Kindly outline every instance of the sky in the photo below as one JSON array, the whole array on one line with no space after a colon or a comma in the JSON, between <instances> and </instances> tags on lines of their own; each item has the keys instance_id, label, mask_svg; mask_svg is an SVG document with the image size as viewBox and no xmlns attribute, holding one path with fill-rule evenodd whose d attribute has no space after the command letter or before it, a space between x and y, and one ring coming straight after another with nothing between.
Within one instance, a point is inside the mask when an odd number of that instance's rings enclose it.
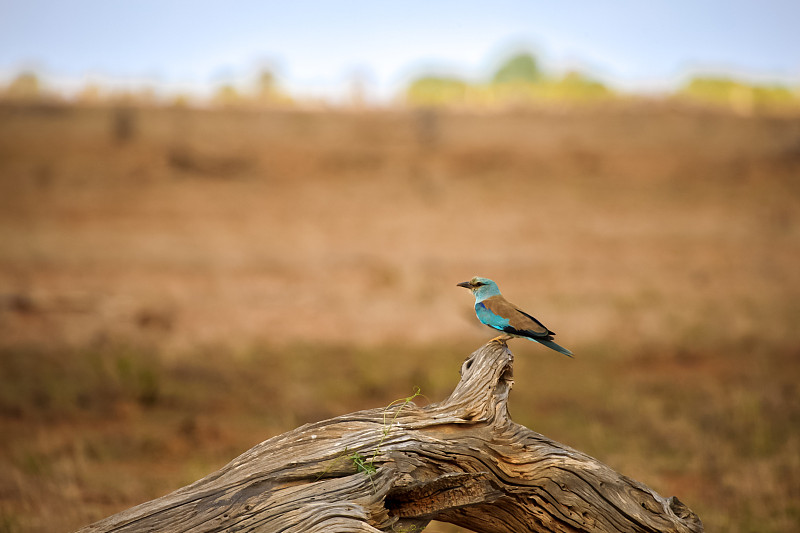
<instances>
[{"instance_id":1,"label":"sky","mask_svg":"<svg viewBox=\"0 0 800 533\"><path fill-rule=\"evenodd\" d=\"M473 1L363 0L274 2L269 0L0 0L0 82L7 82L23 70L33 70L48 83L68 92L92 81L121 86L153 85L162 90L208 92L223 83L247 84L261 67L273 70L282 86L294 94L335 100L348 92L353 79L359 79L368 98L378 101L392 98L416 75L442 72L476 82L487 79L503 58L522 48L534 53L544 68L555 73L579 69L620 90L654 92L673 89L694 73L726 74L762 83L800 84L800 0L655 0Z\"/></svg>"}]
</instances>

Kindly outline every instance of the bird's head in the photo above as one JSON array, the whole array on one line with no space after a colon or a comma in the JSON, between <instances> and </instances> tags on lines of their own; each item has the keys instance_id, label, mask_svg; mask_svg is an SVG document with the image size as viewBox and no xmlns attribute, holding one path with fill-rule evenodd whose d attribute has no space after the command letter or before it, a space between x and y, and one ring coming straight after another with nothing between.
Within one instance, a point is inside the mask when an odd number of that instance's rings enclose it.
<instances>
[{"instance_id":1,"label":"bird's head","mask_svg":"<svg viewBox=\"0 0 800 533\"><path fill-rule=\"evenodd\" d=\"M477 276L471 279L471 280L459 283L457 285L471 290L476 299L481 300L494 295L499 295L500 293L498 286L493 280Z\"/></svg>"}]
</instances>

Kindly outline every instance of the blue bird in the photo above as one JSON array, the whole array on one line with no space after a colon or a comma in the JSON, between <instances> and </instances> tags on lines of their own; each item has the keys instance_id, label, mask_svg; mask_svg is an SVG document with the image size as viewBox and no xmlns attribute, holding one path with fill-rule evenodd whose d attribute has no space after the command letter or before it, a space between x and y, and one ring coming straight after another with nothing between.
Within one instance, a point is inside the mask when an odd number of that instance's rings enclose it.
<instances>
[{"instance_id":1,"label":"blue bird","mask_svg":"<svg viewBox=\"0 0 800 533\"><path fill-rule=\"evenodd\" d=\"M496 283L489 279L475 276L469 281L462 282L456 285L471 290L475 298L475 309L478 319L485 325L505 333L507 335L497 337L498 340L507 340L514 337L522 337L539 343L563 354L572 357L572 352L553 342L554 332L550 330L534 317L528 314L509 302L502 296Z\"/></svg>"}]
</instances>

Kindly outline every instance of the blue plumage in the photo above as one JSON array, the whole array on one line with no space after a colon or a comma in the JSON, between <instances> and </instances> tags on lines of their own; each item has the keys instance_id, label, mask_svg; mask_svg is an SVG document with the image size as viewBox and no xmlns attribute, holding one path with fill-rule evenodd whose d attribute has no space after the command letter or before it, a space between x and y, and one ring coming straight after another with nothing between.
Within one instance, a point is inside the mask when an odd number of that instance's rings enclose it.
<instances>
[{"instance_id":1,"label":"blue plumage","mask_svg":"<svg viewBox=\"0 0 800 533\"><path fill-rule=\"evenodd\" d=\"M505 328L509 327L510 323L509 319L504 318L494 313L482 302L476 302L475 306L476 314L479 319L482 323L500 331L504 331Z\"/></svg>"},{"instance_id":2,"label":"blue plumage","mask_svg":"<svg viewBox=\"0 0 800 533\"><path fill-rule=\"evenodd\" d=\"M522 337L539 343L565 355L572 356L572 352L552 341L555 334L534 317L518 308L509 302L502 296L496 283L488 278L474 277L470 281L459 283L458 286L470 289L475 297L475 309L478 319L484 324L504 333L506 337Z\"/></svg>"}]
</instances>

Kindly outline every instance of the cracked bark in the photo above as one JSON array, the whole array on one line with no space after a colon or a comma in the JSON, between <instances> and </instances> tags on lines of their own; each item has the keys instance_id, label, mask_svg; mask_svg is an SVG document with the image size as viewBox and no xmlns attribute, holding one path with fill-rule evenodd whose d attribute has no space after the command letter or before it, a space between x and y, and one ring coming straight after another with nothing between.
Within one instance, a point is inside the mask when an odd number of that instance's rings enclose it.
<instances>
[{"instance_id":1,"label":"cracked bark","mask_svg":"<svg viewBox=\"0 0 800 533\"><path fill-rule=\"evenodd\" d=\"M215 473L170 494L119 513L81 529L80 533L151 531L188 532L258 531L263 532L340 532L421 531L432 520L448 522L481 533L540 532L653 532L702 533L701 520L676 497L664 498L642 484L621 475L599 461L511 421L506 405L512 385L513 356L504 343L491 341L472 354L462 365L460 382L447 400L419 408L413 403L362 411L303 426L258 444ZM352 457L357 453L366 460L374 458L374 474L358 468Z\"/></svg>"}]
</instances>

